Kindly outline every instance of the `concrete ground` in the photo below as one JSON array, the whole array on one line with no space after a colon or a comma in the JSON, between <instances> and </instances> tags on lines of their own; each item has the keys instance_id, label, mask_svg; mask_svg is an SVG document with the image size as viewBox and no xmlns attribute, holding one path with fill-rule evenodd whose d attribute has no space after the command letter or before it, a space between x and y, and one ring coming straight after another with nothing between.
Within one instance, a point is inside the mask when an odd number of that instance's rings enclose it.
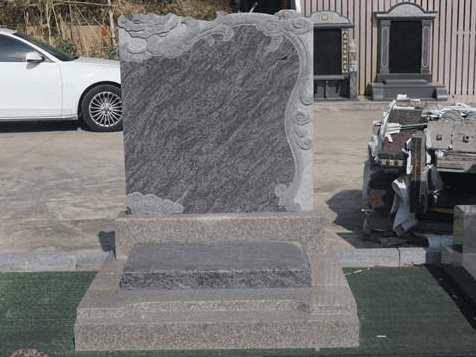
<instances>
[{"instance_id":1,"label":"concrete ground","mask_svg":"<svg viewBox=\"0 0 476 357\"><path fill-rule=\"evenodd\" d=\"M114 220L121 210L125 210L125 188L122 132L110 133L96 133L83 130L73 122L59 122L38 123L0 123L0 271L20 269L28 266L33 269L36 263L28 261L33 253L53 266L51 254L60 253L68 257L61 267L71 269L79 269L83 265L95 265L87 259L103 259L114 247ZM314 208L328 218L330 222L324 233L324 238L329 248L337 251L354 250L358 248L382 248L380 243L365 239L362 231L363 215L360 211L363 163L367 153L367 142L371 133L373 121L380 119L388 103L345 106L339 109L331 105L315 103L314 140L315 163L314 170ZM79 261L74 256L82 257Z\"/></svg>"},{"instance_id":2,"label":"concrete ground","mask_svg":"<svg viewBox=\"0 0 476 357\"><path fill-rule=\"evenodd\" d=\"M383 112L378 109L344 110L333 108L320 108L315 104L314 129L314 208L328 218L330 223L324 232L326 244L337 251L360 248L382 247L377 243L363 240L362 231L364 216L361 212L361 199L363 164L367 155L367 143L372 131L373 121L381 118Z\"/></svg>"},{"instance_id":3,"label":"concrete ground","mask_svg":"<svg viewBox=\"0 0 476 357\"><path fill-rule=\"evenodd\" d=\"M0 250L1 254L14 253L67 252L82 253L101 252L105 243L100 243L113 237L114 219L125 206L125 189L122 132L110 133L95 133L82 130L73 122L60 123L50 122L46 123L0 123Z\"/></svg>"}]
</instances>

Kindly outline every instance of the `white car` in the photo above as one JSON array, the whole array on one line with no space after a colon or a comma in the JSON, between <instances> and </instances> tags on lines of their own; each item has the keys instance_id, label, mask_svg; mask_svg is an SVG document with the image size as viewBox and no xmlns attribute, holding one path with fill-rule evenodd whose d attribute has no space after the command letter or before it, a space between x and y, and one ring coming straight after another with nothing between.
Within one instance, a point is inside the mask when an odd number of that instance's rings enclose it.
<instances>
[{"instance_id":1,"label":"white car","mask_svg":"<svg viewBox=\"0 0 476 357\"><path fill-rule=\"evenodd\" d=\"M120 68L119 61L82 57L72 57L64 52L11 29L0 28L0 121L31 120L74 120L81 119L89 129L96 131L114 131L122 129L122 106L120 80Z\"/></svg>"}]
</instances>

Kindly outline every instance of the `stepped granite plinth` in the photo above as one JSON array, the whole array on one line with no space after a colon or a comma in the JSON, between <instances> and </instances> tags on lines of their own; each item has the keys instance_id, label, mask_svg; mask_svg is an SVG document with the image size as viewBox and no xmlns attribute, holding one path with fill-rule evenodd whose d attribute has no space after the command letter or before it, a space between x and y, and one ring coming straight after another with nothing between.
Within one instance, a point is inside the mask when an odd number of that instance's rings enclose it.
<instances>
[{"instance_id":1,"label":"stepped granite plinth","mask_svg":"<svg viewBox=\"0 0 476 357\"><path fill-rule=\"evenodd\" d=\"M274 15L249 13L229 14L219 13L214 21L205 21L168 15L137 15L132 19L118 18L119 29L123 107L127 208L116 220L116 259L104 264L78 306L74 331L76 351L237 349L322 348L358 346L359 326L355 301L335 254L327 252L320 235L327 223L323 216L313 210L312 164L313 77L312 66L312 23L290 10L283 10Z\"/></svg>"},{"instance_id":2,"label":"stepped granite plinth","mask_svg":"<svg viewBox=\"0 0 476 357\"><path fill-rule=\"evenodd\" d=\"M356 304L338 261L332 256L321 254L307 254L311 268L311 287L301 288L194 289L160 290L150 294L123 297L119 296L119 283L126 260L113 260L104 264L78 307L75 327L75 347L77 351L134 350L188 350L211 349L256 349L353 347L358 345L359 327Z\"/></svg>"},{"instance_id":3,"label":"stepped granite plinth","mask_svg":"<svg viewBox=\"0 0 476 357\"><path fill-rule=\"evenodd\" d=\"M359 341L359 324L355 300L335 255L327 252L320 235L328 222L320 215L312 211L299 214L289 213L182 215L164 215L159 218L153 215L133 216L124 215L117 220L116 235L118 247L117 258L104 264L78 307L75 328L75 347L77 351L98 350L188 350L207 349L324 348L357 346ZM125 267L129 257L133 256L134 248L143 247L150 242L199 243L252 243L243 250L252 249L255 242L265 242L277 244L277 250L292 243L304 256L302 261L308 261L311 275L310 286L292 287L262 287L166 289L120 289L120 282L126 271ZM209 258L205 251L202 260Z\"/></svg>"}]
</instances>

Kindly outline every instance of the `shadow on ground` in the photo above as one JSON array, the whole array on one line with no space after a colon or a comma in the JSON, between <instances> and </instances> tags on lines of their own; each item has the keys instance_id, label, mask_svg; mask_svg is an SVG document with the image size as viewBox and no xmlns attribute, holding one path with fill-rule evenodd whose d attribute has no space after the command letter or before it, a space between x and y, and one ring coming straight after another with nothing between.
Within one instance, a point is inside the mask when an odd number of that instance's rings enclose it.
<instances>
[{"instance_id":1,"label":"shadow on ground","mask_svg":"<svg viewBox=\"0 0 476 357\"><path fill-rule=\"evenodd\" d=\"M9 133L32 132L60 131L76 131L80 127L81 127L78 121L19 121L15 122L0 122L0 133Z\"/></svg>"},{"instance_id":2,"label":"shadow on ground","mask_svg":"<svg viewBox=\"0 0 476 357\"><path fill-rule=\"evenodd\" d=\"M451 279L445 272L442 265L425 265L426 268L433 277L442 288L454 302L465 318L472 328L476 330L476 306L470 301L462 293L461 288L456 284Z\"/></svg>"},{"instance_id":3,"label":"shadow on ground","mask_svg":"<svg viewBox=\"0 0 476 357\"><path fill-rule=\"evenodd\" d=\"M333 223L353 232L358 232L362 231L363 223L366 216L361 212L362 190L345 190L337 193L326 202L330 209L337 214L337 216Z\"/></svg>"},{"instance_id":4,"label":"shadow on ground","mask_svg":"<svg viewBox=\"0 0 476 357\"><path fill-rule=\"evenodd\" d=\"M336 233L343 239L356 248L371 248L394 247L428 247L428 241L421 234L417 234L412 229L399 237L392 229L392 222L387 228L389 229L364 230L364 223L366 216L361 210L362 206L362 190L345 190L337 193L326 201L327 206L337 215L335 219L332 223L341 227L351 232L342 232ZM419 233L426 232L431 232L430 228L439 222L430 221L430 225L423 226L418 231Z\"/></svg>"},{"instance_id":5,"label":"shadow on ground","mask_svg":"<svg viewBox=\"0 0 476 357\"><path fill-rule=\"evenodd\" d=\"M98 238L103 252L105 252L112 251L115 257L116 255L115 231L100 231L98 234Z\"/></svg>"}]
</instances>

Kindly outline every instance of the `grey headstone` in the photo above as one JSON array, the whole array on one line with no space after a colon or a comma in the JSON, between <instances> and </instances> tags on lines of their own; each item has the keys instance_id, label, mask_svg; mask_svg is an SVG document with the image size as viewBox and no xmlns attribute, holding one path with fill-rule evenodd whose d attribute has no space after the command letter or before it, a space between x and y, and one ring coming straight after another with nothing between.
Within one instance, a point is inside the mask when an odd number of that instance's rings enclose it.
<instances>
[{"instance_id":1,"label":"grey headstone","mask_svg":"<svg viewBox=\"0 0 476 357\"><path fill-rule=\"evenodd\" d=\"M124 135L127 205L131 214L212 213L227 213L304 211L312 209L312 50L312 24L290 10L282 10L275 15L259 14L220 14L213 22L179 17L172 14L162 16L151 14L119 18L122 91L124 110Z\"/></svg>"},{"instance_id":2,"label":"grey headstone","mask_svg":"<svg viewBox=\"0 0 476 357\"><path fill-rule=\"evenodd\" d=\"M325 225L323 216L312 210L312 103L312 24L292 11L282 11L275 14L237 14L221 15L209 22L175 16L137 15L133 19L119 18L127 201L130 214L122 213L116 221L116 259L104 263L78 307L74 330L76 351L307 348L353 347L359 344L359 324L355 300L335 257L326 251L320 234Z\"/></svg>"},{"instance_id":3,"label":"grey headstone","mask_svg":"<svg viewBox=\"0 0 476 357\"><path fill-rule=\"evenodd\" d=\"M311 287L311 273L308 259L299 247L289 243L277 242L222 242L220 243L154 243L135 246L134 250L124 267L124 273L120 282L121 289L129 290L150 289L205 289L216 288L220 289L260 288Z\"/></svg>"}]
</instances>

